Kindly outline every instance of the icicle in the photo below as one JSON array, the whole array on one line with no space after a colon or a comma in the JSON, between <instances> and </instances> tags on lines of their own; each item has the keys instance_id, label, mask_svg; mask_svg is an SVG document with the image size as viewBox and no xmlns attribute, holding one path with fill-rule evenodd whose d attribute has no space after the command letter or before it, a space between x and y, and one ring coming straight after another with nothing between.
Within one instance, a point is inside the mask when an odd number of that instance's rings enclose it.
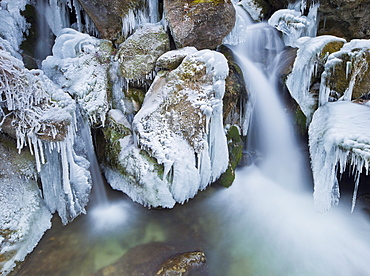
<instances>
[{"instance_id":1,"label":"icicle","mask_svg":"<svg viewBox=\"0 0 370 276\"><path fill-rule=\"evenodd\" d=\"M346 78L347 80L352 67L352 62L351 61L347 61L346 64Z\"/></svg>"}]
</instances>

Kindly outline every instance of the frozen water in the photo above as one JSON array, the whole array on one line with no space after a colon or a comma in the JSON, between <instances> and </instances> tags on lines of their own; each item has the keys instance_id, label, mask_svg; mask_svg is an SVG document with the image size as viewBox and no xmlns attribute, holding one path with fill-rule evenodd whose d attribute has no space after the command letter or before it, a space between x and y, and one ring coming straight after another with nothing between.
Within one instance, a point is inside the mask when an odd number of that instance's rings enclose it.
<instances>
[{"instance_id":1,"label":"frozen water","mask_svg":"<svg viewBox=\"0 0 370 276\"><path fill-rule=\"evenodd\" d=\"M315 113L311 124L309 128L309 141L315 189L314 190L314 200L318 210L322 211L330 209L334 205L338 204L340 196L337 177L337 171L342 174L346 170L347 165L351 166L356 177L352 206L353 212L355 205L360 174L364 170L367 175L370 157L370 132L366 126L370 124L370 109L368 106L354 103L347 101L339 101L326 104L320 107Z\"/></svg>"}]
</instances>

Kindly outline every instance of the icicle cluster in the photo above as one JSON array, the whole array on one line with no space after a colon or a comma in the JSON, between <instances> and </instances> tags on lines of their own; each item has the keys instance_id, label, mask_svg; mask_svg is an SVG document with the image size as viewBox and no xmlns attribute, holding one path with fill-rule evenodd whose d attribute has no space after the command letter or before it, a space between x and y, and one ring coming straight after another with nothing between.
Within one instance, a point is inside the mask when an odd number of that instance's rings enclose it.
<instances>
[{"instance_id":1,"label":"icicle cluster","mask_svg":"<svg viewBox=\"0 0 370 276\"><path fill-rule=\"evenodd\" d=\"M142 107L134 118L132 125L135 134L119 140L121 149L119 161L126 173L121 176L113 170L106 169L106 176L112 187L124 191L134 200L148 206L172 207L176 202L183 203L190 198L194 197L199 189L203 189L209 184L213 182L226 170L228 163L228 155L227 144L222 121L222 100L225 89L225 79L228 73L227 61L223 55L209 50L198 51L194 50L182 61L181 65L164 76L163 72L158 75L147 93ZM194 78L199 80L194 82Z\"/></svg>"},{"instance_id":2,"label":"icicle cluster","mask_svg":"<svg viewBox=\"0 0 370 276\"><path fill-rule=\"evenodd\" d=\"M104 125L106 113L109 109L109 105L107 97L107 92L109 89L109 76L108 76L110 60L110 54L112 50L112 46L110 42L97 39L86 34L81 33L72 29L66 28L61 31L55 42L53 49L53 56L49 56L43 61L42 66L43 71L56 83L66 91L76 98L90 120L91 124L95 124Z\"/></svg>"},{"instance_id":3,"label":"icicle cluster","mask_svg":"<svg viewBox=\"0 0 370 276\"><path fill-rule=\"evenodd\" d=\"M80 32L86 32L92 35L98 35L98 32L94 24L88 15L84 11L78 1L79 0L48 0L46 3L42 1L37 1L37 5L47 5L42 8L45 10L45 16L49 26L55 36L59 35L60 31L65 28L74 27ZM70 26L70 21L69 14L74 10L76 17L76 26ZM84 26L82 22L86 22Z\"/></svg>"},{"instance_id":4,"label":"icicle cluster","mask_svg":"<svg viewBox=\"0 0 370 276\"><path fill-rule=\"evenodd\" d=\"M319 4L311 5L309 12L307 16L302 15L302 11L299 11L291 9L282 9L275 12L268 21L268 24L274 27L278 30L282 32L284 41L286 46L290 46L295 47L297 39L301 37L306 36L312 37L316 36L317 28L317 15Z\"/></svg>"},{"instance_id":5,"label":"icicle cluster","mask_svg":"<svg viewBox=\"0 0 370 276\"><path fill-rule=\"evenodd\" d=\"M39 70L27 71L21 61L11 56L6 52L0 49L0 94L3 100L0 106L0 113L1 125L7 117L11 117L13 121L13 126L16 130L17 142L18 149L21 150L28 141L31 151L34 145L36 159L38 166L38 170L40 170L38 150L39 146L37 135L44 135L51 136L50 139L56 139L58 122L67 125L71 123L71 111L75 108L71 98L58 88Z\"/></svg>"},{"instance_id":6,"label":"icicle cluster","mask_svg":"<svg viewBox=\"0 0 370 276\"><path fill-rule=\"evenodd\" d=\"M317 100L310 91L311 84L311 80L317 73L318 64L324 64L327 58L326 53L322 53L323 49L328 43L337 41L340 42L345 43L344 39L339 38L332 36L318 36L320 37L310 38L307 37L299 39L296 43L298 47L297 56L294 63L292 72L287 77L286 84L292 96L300 106L307 119L307 122L310 122L312 115L317 104Z\"/></svg>"},{"instance_id":7,"label":"icicle cluster","mask_svg":"<svg viewBox=\"0 0 370 276\"><path fill-rule=\"evenodd\" d=\"M352 99L352 95L355 85L361 81L363 76L369 69L369 65L367 59L367 55L369 55L370 44L370 40L359 40L355 39L345 44L340 51L333 53L329 56L325 65L325 69L322 75L320 90L320 104L322 105L331 100L332 93L338 94L341 93L340 100L346 100L350 101ZM339 77L336 73L345 65L345 81L349 82L344 91L334 91L337 89L332 85L337 83Z\"/></svg>"},{"instance_id":8,"label":"icicle cluster","mask_svg":"<svg viewBox=\"0 0 370 276\"><path fill-rule=\"evenodd\" d=\"M315 186L314 191L314 199L316 207L320 211L328 210L334 205L338 204L340 195L337 177L337 171L342 174L348 165L352 168L352 172L355 176L355 185L352 203L352 211L354 210L359 182L360 175L364 169L367 175L368 172L370 159L370 131L367 127L370 123L370 107L346 101L339 101L326 104L320 107L315 113L309 129L309 142L314 182Z\"/></svg>"}]
</instances>

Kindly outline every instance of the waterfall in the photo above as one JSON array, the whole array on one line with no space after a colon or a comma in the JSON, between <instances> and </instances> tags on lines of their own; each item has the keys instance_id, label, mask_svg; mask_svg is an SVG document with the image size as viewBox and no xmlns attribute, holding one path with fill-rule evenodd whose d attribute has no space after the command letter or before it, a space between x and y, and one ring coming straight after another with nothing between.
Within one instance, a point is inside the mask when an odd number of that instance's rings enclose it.
<instances>
[{"instance_id":1,"label":"waterfall","mask_svg":"<svg viewBox=\"0 0 370 276\"><path fill-rule=\"evenodd\" d=\"M245 43L233 48L243 72L247 88L255 100L253 119L248 135L253 137L248 150L256 151L261 158L255 164L237 171L235 183L228 190L221 192L213 201L217 203L232 198L232 202L224 210L222 224L234 225L236 216L238 225L233 233L233 238L238 247L234 249L230 262L232 268L228 275L246 275L246 271L254 271L254 275L367 275L370 270L368 259L370 255L370 242L367 236L370 226L367 219L360 213L351 216L339 207L329 213L318 213L315 209L311 192L306 191L308 187L312 187L311 178L305 171L306 162L303 154L298 150L299 146L294 137L291 123L280 100L272 77L267 65L273 63L274 52L265 63L260 60L249 60L269 55L257 55L254 48ZM262 25L253 25L248 31L256 31L260 34L250 34L251 39L259 40ZM265 47L268 43L257 41L251 45L263 45L262 52L269 50ZM230 234L226 233L221 239L226 238ZM273 39L270 32L269 42Z\"/></svg>"},{"instance_id":2,"label":"waterfall","mask_svg":"<svg viewBox=\"0 0 370 276\"><path fill-rule=\"evenodd\" d=\"M87 158L90 163L90 167L89 168L92 180L93 185L92 190L92 199L95 200L95 204L101 206L106 206L108 203L108 199L106 191L104 186L105 184L96 155L94 147L91 133L89 124L83 119L80 114L78 120L80 126L81 136L84 142L85 142L85 146Z\"/></svg>"}]
</instances>

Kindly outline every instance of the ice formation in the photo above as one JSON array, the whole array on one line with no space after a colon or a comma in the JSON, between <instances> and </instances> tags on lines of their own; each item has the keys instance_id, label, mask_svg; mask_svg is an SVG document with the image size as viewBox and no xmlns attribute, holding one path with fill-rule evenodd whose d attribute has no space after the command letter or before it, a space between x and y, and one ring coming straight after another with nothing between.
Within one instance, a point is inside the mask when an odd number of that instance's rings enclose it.
<instances>
[{"instance_id":1,"label":"ice formation","mask_svg":"<svg viewBox=\"0 0 370 276\"><path fill-rule=\"evenodd\" d=\"M110 42L94 38L87 34L83 34L70 28L65 28L60 33L55 42L53 49L53 55L46 58L42 63L42 69L52 80L66 91L76 98L90 120L91 124L95 124L104 125L106 113L109 109L107 94L110 88L109 70L110 58L110 54L112 50L112 46Z\"/></svg>"},{"instance_id":2,"label":"ice formation","mask_svg":"<svg viewBox=\"0 0 370 276\"><path fill-rule=\"evenodd\" d=\"M321 211L328 210L334 205L338 204L340 195L337 177L337 171L342 174L348 165L352 168L352 171L355 176L355 185L352 203L352 212L355 206L360 174L364 171L368 173L370 157L370 132L368 126L370 123L370 106L349 102L351 101L340 101L323 104L314 114L313 119L309 128L309 142L312 167L314 182L314 199L317 209Z\"/></svg>"},{"instance_id":3,"label":"ice formation","mask_svg":"<svg viewBox=\"0 0 370 276\"><path fill-rule=\"evenodd\" d=\"M277 11L272 15L267 23L274 27L278 30L282 32L284 41L286 46L290 46L295 47L297 39L301 37L306 36L312 37L316 36L317 28L317 15L319 4L315 4L310 7L309 12L307 16L302 15L303 12L292 9L282 9Z\"/></svg>"},{"instance_id":4,"label":"ice formation","mask_svg":"<svg viewBox=\"0 0 370 276\"><path fill-rule=\"evenodd\" d=\"M252 20L249 15L245 12L241 6L234 4L234 7L236 11L236 19L234 28L231 31L223 40L223 44L236 45L237 45L246 41L247 38L246 27L252 24Z\"/></svg>"},{"instance_id":5,"label":"ice formation","mask_svg":"<svg viewBox=\"0 0 370 276\"><path fill-rule=\"evenodd\" d=\"M70 12L74 11L76 18L76 22L74 27L81 32L84 30L89 33L93 35L98 35L98 31L96 29L94 24L88 15L84 11L81 6L78 0L48 0L44 1L37 1L37 5L41 5L45 13L44 15L48 24L54 35L58 35L63 28L67 28L71 27L70 22Z\"/></svg>"},{"instance_id":6,"label":"ice formation","mask_svg":"<svg viewBox=\"0 0 370 276\"><path fill-rule=\"evenodd\" d=\"M320 90L320 104L322 105L331 100L332 96L341 100L351 100L355 85L361 82L363 76L368 72L369 68L367 57L370 53L370 40L362 40L354 39L344 45L341 50L333 53L329 56L325 65L325 69L322 75ZM346 85L339 86L339 82L346 83ZM363 92L368 93L367 85Z\"/></svg>"},{"instance_id":7,"label":"ice formation","mask_svg":"<svg viewBox=\"0 0 370 276\"><path fill-rule=\"evenodd\" d=\"M323 51L328 44L332 42L339 42L343 43L347 42L343 39L332 36L320 36L314 38L304 37L297 40L296 44L298 47L297 56L294 63L292 72L287 76L286 85L292 96L300 106L307 119L308 123L310 121L317 104L317 100L312 92L310 92L311 84L311 79L316 76L319 64L324 64L329 53L323 53Z\"/></svg>"},{"instance_id":8,"label":"ice formation","mask_svg":"<svg viewBox=\"0 0 370 276\"><path fill-rule=\"evenodd\" d=\"M209 184L213 182L226 170L228 163L228 153L226 139L222 122L222 99L225 87L225 79L228 73L227 61L222 54L208 50L204 50L190 54L184 59L179 67L172 71L158 75L147 93L142 107L134 118L133 125L134 135L126 137L120 140L120 162L126 170L125 175L119 175L118 172L110 169L106 170L106 176L112 187L124 191L134 200L148 206L155 206L172 207L176 202L183 203L190 198L194 197L199 189L204 189Z\"/></svg>"}]
</instances>

